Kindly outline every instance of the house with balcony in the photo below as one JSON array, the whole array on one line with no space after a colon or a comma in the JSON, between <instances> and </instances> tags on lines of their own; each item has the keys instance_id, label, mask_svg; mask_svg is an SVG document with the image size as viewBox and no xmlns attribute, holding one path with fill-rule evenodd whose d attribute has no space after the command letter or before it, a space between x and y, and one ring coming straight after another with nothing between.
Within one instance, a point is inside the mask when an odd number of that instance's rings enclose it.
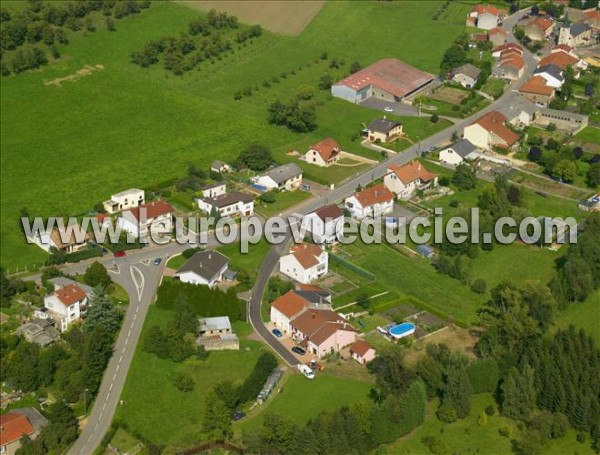
<instances>
[{"instance_id":1,"label":"house with balcony","mask_svg":"<svg viewBox=\"0 0 600 455\"><path fill-rule=\"evenodd\" d=\"M103 202L104 209L107 213L112 214L139 206L145 204L145 192L142 190L133 188L112 195L110 199Z\"/></svg>"},{"instance_id":2,"label":"house with balcony","mask_svg":"<svg viewBox=\"0 0 600 455\"><path fill-rule=\"evenodd\" d=\"M395 194L398 199L406 200L411 198L419 190L425 190L433 187L437 185L437 175L429 171L418 161L414 161L403 165L390 165L384 178L384 183L385 187Z\"/></svg>"},{"instance_id":3,"label":"house with balcony","mask_svg":"<svg viewBox=\"0 0 600 455\"><path fill-rule=\"evenodd\" d=\"M44 307L49 311L49 317L55 321L58 329L62 332L66 331L72 323L80 321L82 313L85 313L88 300L87 294L76 284L70 284L66 286L56 289L54 293L44 297Z\"/></svg>"},{"instance_id":4,"label":"house with balcony","mask_svg":"<svg viewBox=\"0 0 600 455\"><path fill-rule=\"evenodd\" d=\"M314 244L302 243L291 247L289 254L285 255L280 258L280 272L300 283L308 284L322 276L328 272L328 253L318 245Z\"/></svg>"}]
</instances>

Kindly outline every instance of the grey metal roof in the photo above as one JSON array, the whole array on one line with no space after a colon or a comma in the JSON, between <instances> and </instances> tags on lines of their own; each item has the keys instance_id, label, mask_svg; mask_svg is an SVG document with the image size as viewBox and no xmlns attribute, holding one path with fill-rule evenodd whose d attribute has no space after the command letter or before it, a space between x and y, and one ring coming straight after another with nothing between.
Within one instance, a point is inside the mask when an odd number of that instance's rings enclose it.
<instances>
[{"instance_id":1,"label":"grey metal roof","mask_svg":"<svg viewBox=\"0 0 600 455\"><path fill-rule=\"evenodd\" d=\"M453 76L459 74L463 74L469 77L474 80L476 80L479 76L481 72L481 70L473 65L468 63L466 64L458 67L452 70L451 73Z\"/></svg>"},{"instance_id":2,"label":"grey metal roof","mask_svg":"<svg viewBox=\"0 0 600 455\"><path fill-rule=\"evenodd\" d=\"M588 121L589 117L586 115L571 112L562 110L558 110L549 108L539 108L538 114L542 116L553 117L557 117L568 118L573 121L579 120L580 122Z\"/></svg>"},{"instance_id":3,"label":"grey metal roof","mask_svg":"<svg viewBox=\"0 0 600 455\"><path fill-rule=\"evenodd\" d=\"M226 163L218 160L215 160L211 165L211 169L213 168L218 169L226 165Z\"/></svg>"},{"instance_id":4,"label":"grey metal roof","mask_svg":"<svg viewBox=\"0 0 600 455\"><path fill-rule=\"evenodd\" d=\"M379 118L381 119L376 119L372 121L368 128L368 130L377 132L387 134L393 129L401 124L397 122L383 118Z\"/></svg>"},{"instance_id":5,"label":"grey metal roof","mask_svg":"<svg viewBox=\"0 0 600 455\"><path fill-rule=\"evenodd\" d=\"M202 332L206 331L219 330L231 330L231 324L228 316L222 316L220 317L216 317L202 318L198 320L199 324L199 330Z\"/></svg>"},{"instance_id":6,"label":"grey metal roof","mask_svg":"<svg viewBox=\"0 0 600 455\"><path fill-rule=\"evenodd\" d=\"M75 284L81 288L86 294L90 294L93 292L93 288L87 285L77 281L71 279L66 277L58 277L47 280L54 284L62 288L72 284Z\"/></svg>"},{"instance_id":7,"label":"grey metal roof","mask_svg":"<svg viewBox=\"0 0 600 455\"><path fill-rule=\"evenodd\" d=\"M571 24L570 31L571 36L575 37L585 32L591 28L588 24L584 23L576 23L572 25Z\"/></svg>"},{"instance_id":8,"label":"grey metal roof","mask_svg":"<svg viewBox=\"0 0 600 455\"><path fill-rule=\"evenodd\" d=\"M196 253L181 267L177 270L176 275L187 272L193 272L210 282L215 277L222 268L228 264L229 259L218 251L206 250L208 251L201 251Z\"/></svg>"},{"instance_id":9,"label":"grey metal roof","mask_svg":"<svg viewBox=\"0 0 600 455\"><path fill-rule=\"evenodd\" d=\"M543 65L537 68L534 72L534 74L546 73L549 74L555 78L560 81L564 81L564 77L562 75L562 70L559 66L552 64L546 64L548 65Z\"/></svg>"},{"instance_id":10,"label":"grey metal roof","mask_svg":"<svg viewBox=\"0 0 600 455\"><path fill-rule=\"evenodd\" d=\"M522 112L532 115L536 113L540 108L535 104L523 97L517 97L510 103L508 103L500 108L500 111L507 119L510 122Z\"/></svg>"},{"instance_id":11,"label":"grey metal roof","mask_svg":"<svg viewBox=\"0 0 600 455\"><path fill-rule=\"evenodd\" d=\"M477 147L470 142L470 141L466 139L462 139L448 147L463 158L465 158L472 153L477 151Z\"/></svg>"},{"instance_id":12,"label":"grey metal roof","mask_svg":"<svg viewBox=\"0 0 600 455\"><path fill-rule=\"evenodd\" d=\"M278 184L283 183L290 179L302 174L302 170L299 166L294 163L288 163L277 167L268 172L267 175L274 181Z\"/></svg>"},{"instance_id":13,"label":"grey metal roof","mask_svg":"<svg viewBox=\"0 0 600 455\"><path fill-rule=\"evenodd\" d=\"M295 289L294 293L311 303L318 304L325 304L323 303L329 304L330 302L331 293L324 291L296 290Z\"/></svg>"},{"instance_id":14,"label":"grey metal roof","mask_svg":"<svg viewBox=\"0 0 600 455\"><path fill-rule=\"evenodd\" d=\"M202 201L215 207L220 208L226 207L239 202L248 203L254 200L254 196L245 193L237 192L232 192L222 195L211 197L201 198Z\"/></svg>"}]
</instances>

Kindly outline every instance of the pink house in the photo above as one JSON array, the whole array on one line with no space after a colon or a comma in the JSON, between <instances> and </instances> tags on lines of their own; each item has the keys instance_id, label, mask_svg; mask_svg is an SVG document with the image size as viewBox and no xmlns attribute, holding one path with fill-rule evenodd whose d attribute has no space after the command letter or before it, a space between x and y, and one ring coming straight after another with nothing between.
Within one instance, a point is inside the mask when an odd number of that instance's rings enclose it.
<instances>
[{"instance_id":1,"label":"pink house","mask_svg":"<svg viewBox=\"0 0 600 455\"><path fill-rule=\"evenodd\" d=\"M366 342L362 340L356 340L352 345L350 349L351 354L352 358L361 364L365 364L373 360L376 356L376 350Z\"/></svg>"}]
</instances>

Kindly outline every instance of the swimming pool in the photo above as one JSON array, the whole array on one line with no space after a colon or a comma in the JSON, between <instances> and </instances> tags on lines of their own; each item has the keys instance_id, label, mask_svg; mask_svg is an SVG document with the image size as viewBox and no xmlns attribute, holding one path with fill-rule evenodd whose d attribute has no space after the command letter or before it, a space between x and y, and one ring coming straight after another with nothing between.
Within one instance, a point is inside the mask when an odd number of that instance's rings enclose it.
<instances>
[{"instance_id":1,"label":"swimming pool","mask_svg":"<svg viewBox=\"0 0 600 455\"><path fill-rule=\"evenodd\" d=\"M255 189L256 189L262 192L266 192L268 189L267 187L262 185L256 184L252 184L251 186Z\"/></svg>"},{"instance_id":2,"label":"swimming pool","mask_svg":"<svg viewBox=\"0 0 600 455\"><path fill-rule=\"evenodd\" d=\"M411 335L415 332L416 327L413 323L406 322L396 325L388 329L388 334L395 338L398 339Z\"/></svg>"}]
</instances>

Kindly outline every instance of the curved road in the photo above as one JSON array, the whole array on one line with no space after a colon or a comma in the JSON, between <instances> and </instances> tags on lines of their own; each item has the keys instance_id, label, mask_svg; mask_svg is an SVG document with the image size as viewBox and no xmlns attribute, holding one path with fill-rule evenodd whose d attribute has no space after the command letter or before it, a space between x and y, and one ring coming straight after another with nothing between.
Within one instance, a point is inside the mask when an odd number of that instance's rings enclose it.
<instances>
[{"instance_id":1,"label":"curved road","mask_svg":"<svg viewBox=\"0 0 600 455\"><path fill-rule=\"evenodd\" d=\"M156 257L169 257L195 245L170 244L151 247L129 253L126 257L117 259L105 258L98 260L111 269L116 264L118 271L110 273L113 280L125 288L130 297L130 303L119 335L116 342L114 353L105 372L101 386L85 427L77 441L69 451L70 455L91 455L100 444L103 437L112 422L141 331L148 308L154 299L164 266L153 266L152 259ZM418 152L449 140L454 132L458 132L485 113L494 110L502 110L512 104L519 96L516 90L530 75L537 64L532 54L526 51L524 57L526 64L523 77L508 86L503 96L481 111L424 140L419 144L393 156L324 195L311 200L293 212L305 215L325 205L339 201L355 192L358 185L364 186L384 176L389 164L403 164L417 157ZM291 239L291 235L288 231L285 241L271 248L261 266L248 304L248 317L254 328L266 343L279 354L291 367L298 363L297 358L274 337L264 324L261 317L261 304L267 282ZM90 262L65 267L64 271L68 273L84 273ZM510 31L524 11L520 11L507 18L504 23L505 28ZM514 37L509 33L508 40L514 42Z\"/></svg>"}]
</instances>

